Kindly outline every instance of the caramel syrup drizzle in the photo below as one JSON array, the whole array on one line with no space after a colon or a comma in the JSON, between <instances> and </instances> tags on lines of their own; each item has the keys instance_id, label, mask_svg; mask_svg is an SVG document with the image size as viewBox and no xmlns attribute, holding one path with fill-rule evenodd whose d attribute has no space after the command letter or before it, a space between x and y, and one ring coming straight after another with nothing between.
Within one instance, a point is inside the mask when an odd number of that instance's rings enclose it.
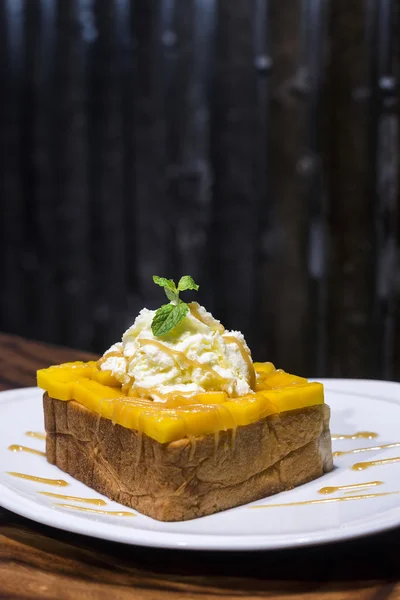
<instances>
[{"instance_id":1,"label":"caramel syrup drizzle","mask_svg":"<svg viewBox=\"0 0 400 600\"><path fill-rule=\"evenodd\" d=\"M212 330L217 331L221 334L225 332L225 328L222 324L215 321L213 319L201 316L199 310L199 303L193 302L188 304L191 315L202 323L207 326Z\"/></svg>"},{"instance_id":2,"label":"caramel syrup drizzle","mask_svg":"<svg viewBox=\"0 0 400 600\"><path fill-rule=\"evenodd\" d=\"M367 489L378 486L383 484L385 482L379 481L372 481L370 482L352 484L340 486L329 486L321 488L319 491L320 494L326 495L338 492L339 491L344 491L345 493L359 488L363 489Z\"/></svg>"},{"instance_id":3,"label":"caramel syrup drizzle","mask_svg":"<svg viewBox=\"0 0 400 600\"><path fill-rule=\"evenodd\" d=\"M197 446L196 437L192 435L189 435L187 436L190 444L189 459L189 461L192 461L195 455L196 447Z\"/></svg>"},{"instance_id":4,"label":"caramel syrup drizzle","mask_svg":"<svg viewBox=\"0 0 400 600\"><path fill-rule=\"evenodd\" d=\"M333 457L339 457L344 455L361 453L364 452L377 451L391 448L398 447L400 446L400 442L395 443L385 444L382 445L369 447L365 447L353 449L345 451L337 451L333 452Z\"/></svg>"},{"instance_id":5,"label":"caramel syrup drizzle","mask_svg":"<svg viewBox=\"0 0 400 600\"><path fill-rule=\"evenodd\" d=\"M220 380L223 380L223 377L217 373L214 369L204 364L192 359L190 359L182 352L174 350L155 340L144 338L139 338L138 341L140 345L152 345L158 348L163 352L169 355L174 359L179 359L181 360L190 366L201 369L209 372L215 377Z\"/></svg>"},{"instance_id":6,"label":"caramel syrup drizzle","mask_svg":"<svg viewBox=\"0 0 400 600\"><path fill-rule=\"evenodd\" d=\"M23 479L31 481L59 487L65 487L69 485L65 480L57 479L52 479L44 478L16 472L8 472L6 473L14 477Z\"/></svg>"},{"instance_id":7,"label":"caramel syrup drizzle","mask_svg":"<svg viewBox=\"0 0 400 600\"><path fill-rule=\"evenodd\" d=\"M30 431L28 431L24 433L26 436L42 440L46 440L46 435L45 433Z\"/></svg>"},{"instance_id":8,"label":"caramel syrup drizzle","mask_svg":"<svg viewBox=\"0 0 400 600\"><path fill-rule=\"evenodd\" d=\"M353 434L333 434L332 433L331 438L333 441L349 439L349 440L362 439L373 439L378 437L378 433L374 432L365 431L361 431Z\"/></svg>"},{"instance_id":9,"label":"caramel syrup drizzle","mask_svg":"<svg viewBox=\"0 0 400 600\"><path fill-rule=\"evenodd\" d=\"M235 343L239 349L240 353L248 368L249 374L249 384L252 390L255 390L256 382L256 376L254 366L250 356L249 355L246 350L243 343L234 336L224 336L224 340L229 343Z\"/></svg>"},{"instance_id":10,"label":"caramel syrup drizzle","mask_svg":"<svg viewBox=\"0 0 400 600\"><path fill-rule=\"evenodd\" d=\"M217 460L218 447L219 447L220 432L218 431L217 430L214 434L214 453L213 451L214 464L216 464Z\"/></svg>"},{"instance_id":11,"label":"caramel syrup drizzle","mask_svg":"<svg viewBox=\"0 0 400 600\"><path fill-rule=\"evenodd\" d=\"M393 492L388 492L365 494L356 495L322 499L305 501L288 503L278 504L262 505L258 505L247 507L251 509L272 508L298 506L321 504L352 501L357 500L371 499L371 498L387 496L400 494L400 491Z\"/></svg>"},{"instance_id":12,"label":"caramel syrup drizzle","mask_svg":"<svg viewBox=\"0 0 400 600\"><path fill-rule=\"evenodd\" d=\"M51 492L39 491L38 494L49 497L59 499L76 502L80 502L94 505L99 506L106 506L107 502L102 499L90 498L77 497L73 496L59 494Z\"/></svg>"},{"instance_id":13,"label":"caramel syrup drizzle","mask_svg":"<svg viewBox=\"0 0 400 600\"><path fill-rule=\"evenodd\" d=\"M128 393L128 398L137 398L145 400L153 396L157 397L161 400L163 405L164 405L170 401L176 399L177 397L181 397L189 399L195 399L196 393L184 391L161 392L156 388L147 388L139 386L134 383Z\"/></svg>"},{"instance_id":14,"label":"caramel syrup drizzle","mask_svg":"<svg viewBox=\"0 0 400 600\"><path fill-rule=\"evenodd\" d=\"M238 347L240 352L243 359L247 365L249 373L250 379L249 384L252 389L255 390L256 376L253 363L246 350L242 342L234 336L224 336L224 340L230 343L235 343ZM220 332L222 334L226 331L222 324L213 322L206 318L201 316L198 310L198 304L194 302L189 304L189 308L192 315L194 317L207 326L208 326L213 330Z\"/></svg>"},{"instance_id":15,"label":"caramel syrup drizzle","mask_svg":"<svg viewBox=\"0 0 400 600\"><path fill-rule=\"evenodd\" d=\"M113 351L106 354L101 358L97 361L97 364L100 368L109 358L116 357L120 358L123 357L123 352L121 351Z\"/></svg>"},{"instance_id":16,"label":"caramel syrup drizzle","mask_svg":"<svg viewBox=\"0 0 400 600\"><path fill-rule=\"evenodd\" d=\"M135 517L136 515L135 513L122 511L108 511L78 506L66 503L56 503L52 506L56 507L60 507L73 510L110 516L123 517Z\"/></svg>"},{"instance_id":17,"label":"caramel syrup drizzle","mask_svg":"<svg viewBox=\"0 0 400 600\"><path fill-rule=\"evenodd\" d=\"M8 450L12 451L13 452L24 452L42 456L46 456L46 453L32 448L16 444L15 444L8 446Z\"/></svg>"},{"instance_id":18,"label":"caramel syrup drizzle","mask_svg":"<svg viewBox=\"0 0 400 600\"><path fill-rule=\"evenodd\" d=\"M378 466L400 462L400 457L392 457L394 458L390 458L372 461L360 462L356 463L352 466L352 470L355 470L360 471L365 470L371 467Z\"/></svg>"},{"instance_id":19,"label":"caramel syrup drizzle","mask_svg":"<svg viewBox=\"0 0 400 600\"><path fill-rule=\"evenodd\" d=\"M184 481L175 491L172 495L175 496L179 496L185 489L195 476L193 474L189 479Z\"/></svg>"}]
</instances>

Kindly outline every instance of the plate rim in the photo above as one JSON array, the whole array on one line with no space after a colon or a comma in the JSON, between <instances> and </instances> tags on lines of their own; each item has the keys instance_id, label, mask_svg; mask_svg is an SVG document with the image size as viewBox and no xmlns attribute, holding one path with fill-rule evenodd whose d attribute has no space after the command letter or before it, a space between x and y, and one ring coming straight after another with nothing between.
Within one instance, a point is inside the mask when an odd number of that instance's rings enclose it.
<instances>
[{"instance_id":1,"label":"plate rim","mask_svg":"<svg viewBox=\"0 0 400 600\"><path fill-rule=\"evenodd\" d=\"M292 534L227 535L223 534L217 536L206 534L167 532L133 528L101 522L101 530L94 527L95 521L87 519L84 515L74 514L74 518L70 521L64 517L71 513L42 505L22 496L0 482L0 506L20 516L53 528L94 538L137 546L176 550L207 551L266 551L284 549L290 549L327 544L356 539L386 531L400 526L400 505L390 509L390 513L374 519L373 523L367 522L355 522L328 533L324 530L301 535L297 534L295 541ZM394 388L400 389L400 382L369 379L352 379L321 378L317 380L325 385L328 392L342 391L351 395L354 389L344 390L329 389L329 384L359 386L372 383L381 387L391 388L390 400L400 406L400 399L392 396ZM0 391L0 404L6 403L8 399L17 393L24 397L40 394L41 390L36 387L23 387ZM379 401L385 398L373 396Z\"/></svg>"}]
</instances>

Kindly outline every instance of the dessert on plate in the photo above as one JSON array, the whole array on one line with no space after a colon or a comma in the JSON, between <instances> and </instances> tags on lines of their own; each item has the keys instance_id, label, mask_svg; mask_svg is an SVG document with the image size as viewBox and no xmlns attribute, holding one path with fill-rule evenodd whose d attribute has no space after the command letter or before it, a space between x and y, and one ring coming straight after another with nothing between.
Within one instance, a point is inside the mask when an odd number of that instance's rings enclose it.
<instances>
[{"instance_id":1,"label":"dessert on plate","mask_svg":"<svg viewBox=\"0 0 400 600\"><path fill-rule=\"evenodd\" d=\"M154 276L154 282L163 287L169 302L156 311L143 309L119 342L115 344L96 362L62 364L38 371L38 385L45 391L43 400L46 434L46 453L48 461L100 493L158 520L173 521L192 519L244 504L292 488L321 476L333 467L329 426L330 409L324 402L323 385L276 369L272 363L254 363L242 332L225 330L222 324L196 302L188 304L180 299L180 292L199 289L192 278L185 275L177 285L171 280Z\"/></svg>"}]
</instances>

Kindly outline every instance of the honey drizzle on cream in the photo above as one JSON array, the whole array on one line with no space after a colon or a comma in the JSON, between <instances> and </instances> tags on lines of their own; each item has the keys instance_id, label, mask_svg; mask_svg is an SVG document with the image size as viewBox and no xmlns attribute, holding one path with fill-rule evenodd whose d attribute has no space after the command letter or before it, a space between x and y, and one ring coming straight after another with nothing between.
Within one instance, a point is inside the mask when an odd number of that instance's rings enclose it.
<instances>
[{"instance_id":1,"label":"honey drizzle on cream","mask_svg":"<svg viewBox=\"0 0 400 600\"><path fill-rule=\"evenodd\" d=\"M247 508L251 509L287 507L294 506L301 506L319 504L323 504L349 501L369 499L374 498L400 494L400 491L395 491L393 492L388 492L365 494L356 495L322 499L287 503L280 504L260 505L250 506Z\"/></svg>"},{"instance_id":2,"label":"honey drizzle on cream","mask_svg":"<svg viewBox=\"0 0 400 600\"><path fill-rule=\"evenodd\" d=\"M396 442L398 443L383 444L383 445L368 447L357 448L355 449L344 451L337 451L333 452L333 457L339 457L344 455L361 453L364 452L376 451L393 448L396 447L400 447L400 442Z\"/></svg>"},{"instance_id":3,"label":"honey drizzle on cream","mask_svg":"<svg viewBox=\"0 0 400 600\"><path fill-rule=\"evenodd\" d=\"M323 487L317 491L321 494L330 494L334 493L338 491L343 491L346 493L355 489L363 488L361 489L367 489L378 486L383 484L385 482L379 481L370 481L370 482L351 484L340 486L331 486Z\"/></svg>"},{"instance_id":4,"label":"honey drizzle on cream","mask_svg":"<svg viewBox=\"0 0 400 600\"><path fill-rule=\"evenodd\" d=\"M77 497L73 496L59 494L51 492L39 491L38 494L54 498L71 501L84 503L91 504L98 506L106 506L107 502L102 499L90 498Z\"/></svg>"},{"instance_id":5,"label":"honey drizzle on cream","mask_svg":"<svg viewBox=\"0 0 400 600\"><path fill-rule=\"evenodd\" d=\"M26 433L25 431L25 435L29 437L36 438L42 440L46 440L46 434L44 433L31 431L27 431Z\"/></svg>"},{"instance_id":6,"label":"honey drizzle on cream","mask_svg":"<svg viewBox=\"0 0 400 600\"><path fill-rule=\"evenodd\" d=\"M41 456L46 456L45 452L40 451L32 448L16 444L15 444L8 446L8 450L14 452L24 452L33 454Z\"/></svg>"},{"instance_id":7,"label":"honey drizzle on cream","mask_svg":"<svg viewBox=\"0 0 400 600\"><path fill-rule=\"evenodd\" d=\"M135 513L120 511L105 511L96 509L77 506L66 503L57 503L52 506L66 508L68 509L86 512L105 515L109 516L126 517L135 517L136 515Z\"/></svg>"},{"instance_id":8,"label":"honey drizzle on cream","mask_svg":"<svg viewBox=\"0 0 400 600\"><path fill-rule=\"evenodd\" d=\"M98 360L97 363L98 367L101 367L109 358L114 357L119 357L119 358L123 357L123 353L120 351L114 351L108 353Z\"/></svg>"},{"instance_id":9,"label":"honey drizzle on cream","mask_svg":"<svg viewBox=\"0 0 400 600\"><path fill-rule=\"evenodd\" d=\"M242 342L234 336L224 336L224 340L229 343L235 343L239 349L240 353L248 368L249 374L249 384L252 390L255 390L256 380L256 376L254 367L253 363Z\"/></svg>"},{"instance_id":10,"label":"honey drizzle on cream","mask_svg":"<svg viewBox=\"0 0 400 600\"><path fill-rule=\"evenodd\" d=\"M190 366L196 368L200 368L201 370L210 372L216 378L223 381L223 377L217 373L214 369L205 364L199 362L195 360L190 359L182 352L174 350L155 340L144 338L139 338L138 341L140 345L152 345L158 348L163 352L169 355L174 359L180 359L185 362Z\"/></svg>"},{"instance_id":11,"label":"honey drizzle on cream","mask_svg":"<svg viewBox=\"0 0 400 600\"><path fill-rule=\"evenodd\" d=\"M217 331L221 334L225 332L225 328L222 324L217 322L212 319L210 319L205 316L204 317L200 314L198 309L199 307L198 303L193 302L188 304L191 315L205 325L209 327L212 331Z\"/></svg>"},{"instance_id":12,"label":"honey drizzle on cream","mask_svg":"<svg viewBox=\"0 0 400 600\"><path fill-rule=\"evenodd\" d=\"M8 472L6 473L14 477L23 479L48 485L53 485L59 487L65 487L69 485L65 480L49 479L16 472Z\"/></svg>"},{"instance_id":13,"label":"honey drizzle on cream","mask_svg":"<svg viewBox=\"0 0 400 600\"><path fill-rule=\"evenodd\" d=\"M333 434L332 433L331 438L333 441L349 439L349 440L362 439L373 439L378 437L378 433L374 432L362 431L351 434Z\"/></svg>"},{"instance_id":14,"label":"honey drizzle on cream","mask_svg":"<svg viewBox=\"0 0 400 600\"><path fill-rule=\"evenodd\" d=\"M182 397L185 398L195 398L196 394L193 391L189 392L183 391L161 392L156 388L147 388L139 386L133 384L132 389L132 394L129 394L131 398L133 394L142 399L148 399L154 395L155 396L161 399L163 403L165 403L176 398Z\"/></svg>"},{"instance_id":15,"label":"honey drizzle on cream","mask_svg":"<svg viewBox=\"0 0 400 600\"><path fill-rule=\"evenodd\" d=\"M352 466L352 470L360 471L365 470L371 467L400 462L400 457L395 457L391 458L383 459L379 460L362 462L356 463Z\"/></svg>"}]
</instances>

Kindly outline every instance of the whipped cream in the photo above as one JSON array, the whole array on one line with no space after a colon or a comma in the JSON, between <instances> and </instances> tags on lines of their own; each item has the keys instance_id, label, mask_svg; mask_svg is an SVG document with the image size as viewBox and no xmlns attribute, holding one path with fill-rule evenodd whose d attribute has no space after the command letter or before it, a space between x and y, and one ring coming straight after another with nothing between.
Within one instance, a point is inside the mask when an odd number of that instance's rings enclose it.
<instances>
[{"instance_id":1,"label":"whipped cream","mask_svg":"<svg viewBox=\"0 0 400 600\"><path fill-rule=\"evenodd\" d=\"M156 312L144 308L139 314L134 323L124 334L121 342L113 345L104 355L100 362L101 370L111 371L113 376L122 384L129 387L143 397L148 397L156 401L165 401L167 395L173 393L194 394L206 391L225 391L231 398L254 392L254 369L252 364L251 353L241 332L237 331L225 331L221 323L202 307L196 303L191 303L188 315L169 333L161 337L154 336L150 327Z\"/></svg>"}]
</instances>

